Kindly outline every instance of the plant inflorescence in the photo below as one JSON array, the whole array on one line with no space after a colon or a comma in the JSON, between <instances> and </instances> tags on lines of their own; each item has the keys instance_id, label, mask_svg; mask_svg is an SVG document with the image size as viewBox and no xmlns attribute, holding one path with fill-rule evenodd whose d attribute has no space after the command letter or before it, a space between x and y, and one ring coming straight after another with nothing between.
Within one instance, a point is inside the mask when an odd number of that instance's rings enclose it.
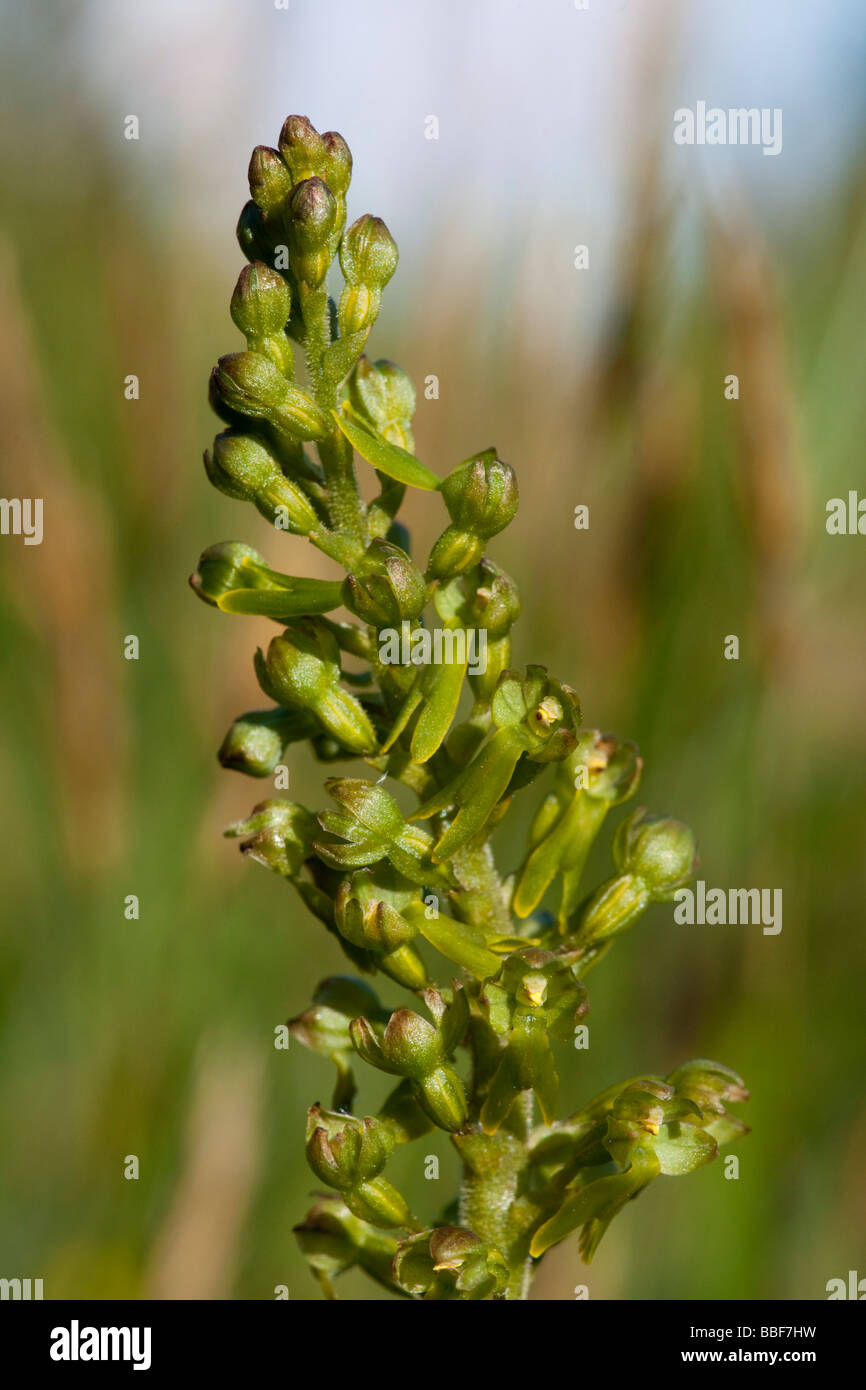
<instances>
[{"instance_id":1,"label":"plant inflorescence","mask_svg":"<svg viewBox=\"0 0 866 1390\"><path fill-rule=\"evenodd\" d=\"M539 665L511 669L511 630L521 611L516 583L485 551L519 506L516 473L487 447L441 478L416 458L412 434L415 390L399 366L363 354L399 253L385 223L369 214L345 225L352 158L343 138L291 115L275 148L256 148L237 236L247 260L231 299L231 315L247 346L220 358L210 377L210 401L225 427L204 457L208 478L223 494L252 503L276 528L306 539L346 570L341 583L275 572L248 544L227 541L206 549L190 582L201 599L225 612L269 616L280 628L254 666L268 706L235 719L219 751L221 764L261 779L274 775L291 744L308 742L318 760L341 770L324 784L334 806L317 814L287 799L267 798L230 831L246 855L285 878L351 963L354 972L326 978L290 1027L294 1037L335 1064L336 1082L329 1109L315 1103L308 1112L305 1154L323 1193L295 1233L327 1297L339 1273L357 1266L394 1294L425 1299L526 1298L533 1269L547 1250L576 1231L588 1262L613 1217L657 1176L687 1173L718 1156L718 1147L746 1130L724 1107L747 1096L739 1076L712 1060L687 1061L665 1077L646 1073L612 1086L561 1120L554 1040L573 1041L588 1007L585 976L651 903L670 900L695 872L696 842L685 824L638 808L621 821L613 842L614 874L590 893L582 885L587 855L609 811L634 796L643 766L635 744L582 726L576 693ZM432 1223L420 1220L385 1172L392 1152L436 1128L448 1132L462 1163L461 1189ZM553 778L531 824L522 864L505 878L497 867L489 839L516 797L546 772ZM409 535L397 517L408 487L440 495L449 519L423 567L412 558ZM396 1078L376 1115L356 1105L357 1063ZM409 992L411 1007L385 1008L368 980L378 972ZM355 472L355 455L375 471L379 493L365 504ZM327 292L328 271L337 259L344 284L337 298ZM362 758L370 775L345 776L341 764ZM296 378L296 350L304 355L303 385Z\"/></svg>"}]
</instances>

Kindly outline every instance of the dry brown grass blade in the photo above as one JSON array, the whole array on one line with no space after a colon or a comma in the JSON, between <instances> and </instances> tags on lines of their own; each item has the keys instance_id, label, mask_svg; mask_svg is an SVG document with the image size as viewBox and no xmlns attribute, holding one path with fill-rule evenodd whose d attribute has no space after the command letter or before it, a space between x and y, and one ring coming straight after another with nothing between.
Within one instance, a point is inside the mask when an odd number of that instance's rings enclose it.
<instances>
[{"instance_id":1,"label":"dry brown grass blade","mask_svg":"<svg viewBox=\"0 0 866 1390\"><path fill-rule=\"evenodd\" d=\"M211 1036L202 1041L187 1134L186 1160L168 1212L152 1249L145 1296L163 1300L228 1298L231 1293L241 1234L260 1161L263 1068L259 1054L246 1045L227 1043Z\"/></svg>"},{"instance_id":2,"label":"dry brown grass blade","mask_svg":"<svg viewBox=\"0 0 866 1390\"><path fill-rule=\"evenodd\" d=\"M732 456L734 490L753 567L757 637L768 675L778 675L791 659L798 607L797 578L803 551L806 500L795 403L784 346L784 329L771 267L745 217L738 217L735 224L724 225L716 218L710 222L711 264L715 294L725 336L726 370L739 376L740 398L733 404L740 447Z\"/></svg>"}]
</instances>

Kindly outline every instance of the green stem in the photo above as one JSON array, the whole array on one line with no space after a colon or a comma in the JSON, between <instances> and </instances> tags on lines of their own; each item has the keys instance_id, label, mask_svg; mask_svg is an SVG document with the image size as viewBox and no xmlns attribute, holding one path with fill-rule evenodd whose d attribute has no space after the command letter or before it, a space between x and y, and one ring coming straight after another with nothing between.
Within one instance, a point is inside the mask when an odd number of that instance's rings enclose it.
<instances>
[{"instance_id":1,"label":"green stem","mask_svg":"<svg viewBox=\"0 0 866 1390\"><path fill-rule=\"evenodd\" d=\"M340 563L347 571L353 570L357 565L364 552L363 544L352 536L328 530L323 527L315 533L311 533L309 538L312 544L323 553Z\"/></svg>"},{"instance_id":2,"label":"green stem","mask_svg":"<svg viewBox=\"0 0 866 1390\"><path fill-rule=\"evenodd\" d=\"M530 1231L538 1215L525 1194L528 1165L527 1133L531 1125L532 1093L523 1093L514 1106L509 1124L491 1136L479 1131L453 1137L464 1165L460 1196L460 1223L470 1229L482 1240L497 1246L510 1268L505 1298L511 1302L528 1298L530 1272L529 1247Z\"/></svg>"},{"instance_id":3,"label":"green stem","mask_svg":"<svg viewBox=\"0 0 866 1390\"><path fill-rule=\"evenodd\" d=\"M328 508L331 525L334 531L342 531L362 550L366 542L366 522L365 509L359 491L354 468L352 446L339 429L335 426L326 438L318 442L317 449L324 471L328 493Z\"/></svg>"}]
</instances>

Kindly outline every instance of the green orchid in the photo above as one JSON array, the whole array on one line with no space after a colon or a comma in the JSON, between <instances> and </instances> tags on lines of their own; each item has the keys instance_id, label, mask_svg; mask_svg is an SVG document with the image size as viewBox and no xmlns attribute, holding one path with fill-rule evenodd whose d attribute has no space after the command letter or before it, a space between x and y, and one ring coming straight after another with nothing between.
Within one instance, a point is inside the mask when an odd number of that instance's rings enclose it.
<instances>
[{"instance_id":1,"label":"green orchid","mask_svg":"<svg viewBox=\"0 0 866 1390\"><path fill-rule=\"evenodd\" d=\"M636 809L615 829L612 874L584 888L588 859L610 812L634 795L643 769L637 745L594 728L583 730L576 692L537 664L514 670L512 633L521 611L519 587L491 553L519 507L516 471L490 447L434 469L415 454L416 389L405 370L365 351L399 258L395 239L380 217L349 218L352 156L343 137L292 114L272 145L254 149L236 239L247 261L234 286L229 313L243 343L218 358L210 380L210 403L223 425L205 456L205 474L224 499L252 504L288 550L278 569L244 541L219 542L203 551L189 584L210 610L273 620L280 627L255 658L255 674L268 704L235 717L217 754L223 767L278 784L301 744L321 763L363 760L323 784L333 804L314 811L299 802L267 797L227 829L245 857L284 881L358 973L329 976L287 1024L290 1038L335 1069L331 1108L313 1104L307 1115L306 1157L321 1191L294 1233L325 1298L333 1299L341 1275L358 1269L392 1297L422 1301L524 1300L545 1252L576 1233L582 1258L590 1261L611 1221L656 1179L692 1173L749 1131L728 1108L749 1096L737 1073L706 1058L684 1063L664 1077L644 1072L613 1084L561 1117L558 1047L579 1041L588 1005L585 976L652 902L667 902L695 871L696 838L684 823ZM436 1217L416 1216L392 1178L394 1153L433 1134L451 1144L460 1166L459 1194L450 1191ZM373 1069L395 1079L368 1113L352 1111ZM400 514L408 493L432 545L425 562ZM547 782L523 837L511 809L543 777ZM298 550L308 541L331 570L299 575ZM517 867L504 871L492 839L499 826ZM406 990L410 1007L382 1001Z\"/></svg>"}]
</instances>

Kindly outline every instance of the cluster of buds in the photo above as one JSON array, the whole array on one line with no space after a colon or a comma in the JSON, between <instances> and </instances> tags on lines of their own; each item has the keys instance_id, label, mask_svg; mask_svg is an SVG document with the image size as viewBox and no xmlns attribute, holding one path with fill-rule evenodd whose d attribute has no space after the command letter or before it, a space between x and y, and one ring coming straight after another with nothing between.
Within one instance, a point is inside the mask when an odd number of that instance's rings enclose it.
<instances>
[{"instance_id":1,"label":"cluster of buds","mask_svg":"<svg viewBox=\"0 0 866 1390\"><path fill-rule=\"evenodd\" d=\"M199 599L221 613L271 619L278 627L253 664L266 705L235 717L217 754L223 767L260 779L272 777L299 743L327 764L363 759L372 776L341 768L324 783L334 805L315 812L296 802L268 797L228 830L246 856L287 882L358 973L326 978L307 1009L288 1020L291 1036L336 1070L331 1108L309 1109L305 1152L320 1193L296 1237L326 1298L343 1272L357 1267L395 1296L423 1300L505 1300L525 1297L532 1269L548 1248L577 1230L588 1260L613 1216L657 1175L688 1173L746 1130L724 1107L747 1096L736 1074L705 1060L614 1086L566 1120L558 1120L560 1087L553 1043L569 1041L588 1008L584 973L651 902L667 901L695 870L695 838L680 822L636 810L615 832L613 876L583 898L582 880L590 850L609 811L635 794L643 765L635 745L582 726L577 694L543 667L512 668L512 630L522 611L516 584L486 549L514 518L519 501L515 472L491 446L439 472L417 459L413 432L416 391L402 368L364 352L397 262L397 247L382 219L367 214L346 223L352 159L343 137L290 115L275 147L256 147L237 235L246 258L229 307L244 347L220 357L210 377L210 403L224 426L205 455L207 478L226 498L251 503L292 548L305 538L341 570L329 579L286 573L242 541L225 541L205 549L189 582ZM450 1136L464 1170L460 1201L420 1220L385 1172L395 1150L435 1130ZM489 841L517 796L547 772L550 782L513 873L499 873ZM408 489L441 496L447 518L425 561L398 516ZM376 1114L354 1113L359 1063L396 1079ZM407 990L413 1007L385 1004L369 981L377 974L387 988ZM356 460L375 471L378 493L360 485ZM382 646L396 634L398 660Z\"/></svg>"}]
</instances>

